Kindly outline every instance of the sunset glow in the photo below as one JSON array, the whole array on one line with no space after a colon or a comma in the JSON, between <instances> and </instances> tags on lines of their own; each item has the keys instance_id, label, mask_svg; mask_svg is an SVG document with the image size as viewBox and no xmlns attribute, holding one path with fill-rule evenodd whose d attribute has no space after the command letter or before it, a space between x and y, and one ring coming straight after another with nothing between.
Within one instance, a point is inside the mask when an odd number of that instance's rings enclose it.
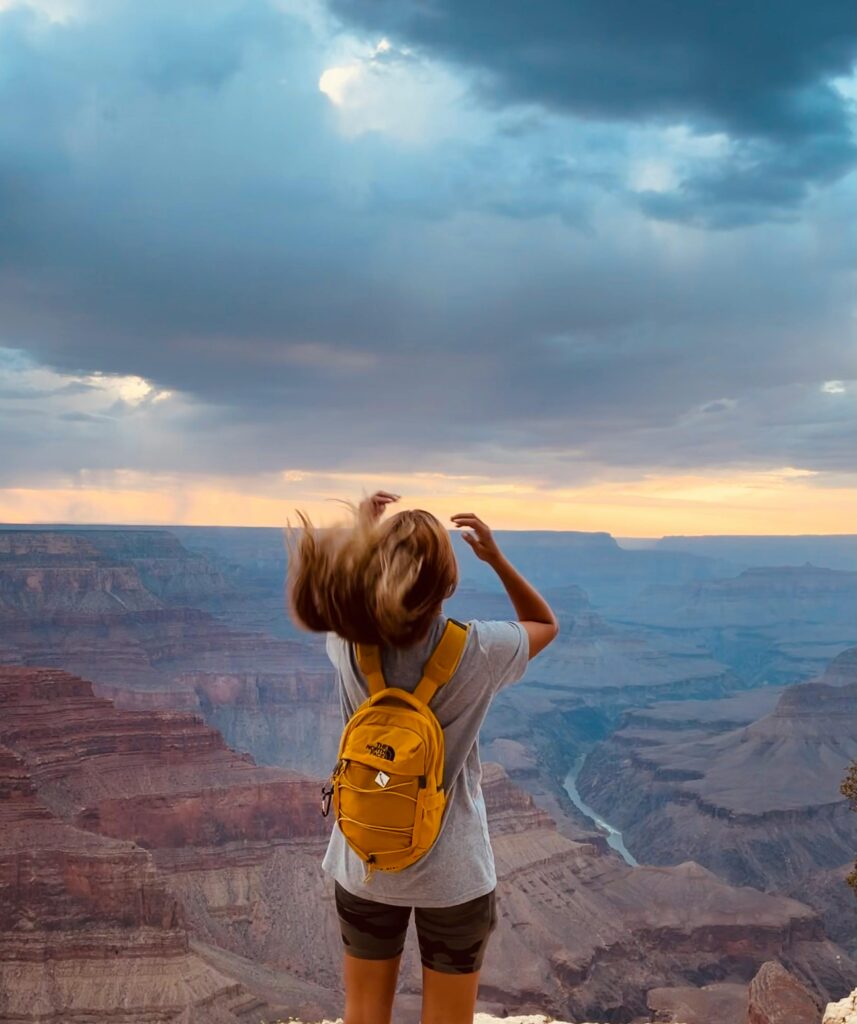
<instances>
[{"instance_id":1,"label":"sunset glow","mask_svg":"<svg viewBox=\"0 0 857 1024\"><path fill-rule=\"evenodd\" d=\"M281 0L189 5L0 0L4 62L0 173L12 211L0 272L0 519L9 522L283 525L301 507L323 523L340 514L335 500L389 488L444 517L468 507L500 529L610 531L613 535L847 533L855 531L857 360L854 346L855 78L852 31L807 9L781 33L766 5L743 10L740 53L728 32L710 32L714 8L630 9L634 31L618 32L592 6L556 3L543 18L439 0L390 4ZM732 89L706 69L728 66Z\"/></svg>"},{"instance_id":2,"label":"sunset glow","mask_svg":"<svg viewBox=\"0 0 857 1024\"><path fill-rule=\"evenodd\" d=\"M617 536L658 537L668 534L839 534L855 532L855 503L851 489L813 486L812 475L784 468L766 473L658 476L553 489L517 482L474 477L449 477L434 473L382 476L289 470L277 478L262 478L239 481L186 480L125 474L115 487L88 485L40 490L19 488L0 491L0 520L9 523L87 523L280 527L297 521L295 509L305 510L318 525L328 525L341 520L344 508L333 499L356 501L376 489L391 489L403 496L394 508L425 507L446 522L453 513L472 510L495 529L607 531Z\"/></svg>"}]
</instances>

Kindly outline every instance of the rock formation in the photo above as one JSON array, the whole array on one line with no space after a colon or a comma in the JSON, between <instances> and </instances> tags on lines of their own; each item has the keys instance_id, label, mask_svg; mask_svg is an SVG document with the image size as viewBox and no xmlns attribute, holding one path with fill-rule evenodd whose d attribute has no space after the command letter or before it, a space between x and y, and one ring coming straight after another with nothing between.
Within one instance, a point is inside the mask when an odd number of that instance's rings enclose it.
<instances>
[{"instance_id":1,"label":"rock formation","mask_svg":"<svg viewBox=\"0 0 857 1024\"><path fill-rule=\"evenodd\" d=\"M31 1021L106 1022L113 1024L174 1021L183 1012L188 1021L236 1024L239 1013L264 1005L243 987L208 964L191 949L181 907L157 873L149 855L133 843L101 837L63 822L41 801L22 757L0 744L0 1020L24 1024Z\"/></svg>"},{"instance_id":2,"label":"rock formation","mask_svg":"<svg viewBox=\"0 0 857 1024\"><path fill-rule=\"evenodd\" d=\"M747 724L734 727L735 718L764 699L764 693L707 704L665 705L627 714L624 726L591 753L576 783L585 799L620 828L630 849L647 863L674 864L691 857L731 882L791 893L811 902L826 914L830 933L845 943L853 942L857 903L843 884L857 844L857 821L838 789L847 766L857 753L857 680L845 682L855 665L853 650L838 657L820 680L787 688L778 698L775 709Z\"/></svg>"},{"instance_id":3,"label":"rock formation","mask_svg":"<svg viewBox=\"0 0 857 1024\"><path fill-rule=\"evenodd\" d=\"M857 572L822 568L807 564L803 566L747 569L734 578L704 580L675 586L655 585L644 591L636 605L633 620L672 627L705 626L710 627L741 626L745 627L772 626L790 619L805 623L853 625L850 613L857 598Z\"/></svg>"},{"instance_id":4,"label":"rock formation","mask_svg":"<svg viewBox=\"0 0 857 1024\"><path fill-rule=\"evenodd\" d=\"M1 878L15 915L0 920L0 944L14 953L0 983L0 1019L31 1021L21 983L40 994L33 1006L73 1023L171 1021L225 1024L299 1012L313 1019L339 1010L339 940L330 887L318 868L329 825L317 813L318 780L258 764L222 740L264 762L318 775L330 766L342 722L322 637L293 631L282 608L282 556L256 533L234 538L236 559L191 550L163 530L1 530L0 537L0 767L7 793L0 849ZM485 790L500 882L501 929L485 963L482 1009L626 1020L690 1008L726 1024L742 1024L749 983L765 960L779 960L820 999L841 995L854 980L854 962L826 937L819 917L802 902L730 885L694 863L629 869L571 808L558 785L579 747L606 733L627 706L663 702L632 715L617 742L636 752L649 744L654 766L669 745L697 733L711 743L771 712L771 691L693 702L693 723L682 717L687 697L721 697L743 685L692 630L678 635L604 620L583 591L560 572L550 593L563 623L562 641L521 686L505 691L485 726L483 752L507 766L485 765ZM572 562L612 567L605 594L622 592L625 554L607 535L579 540ZM504 594L491 601L464 586L446 611L466 617L511 617ZM400 1024L414 1023L421 972L413 933L406 947ZM836 864L803 878L793 893L822 907L838 881ZM665 578L683 580L710 573L712 565L683 555ZM556 539L535 536L537 555L558 568ZM825 683L843 685L850 671L847 658ZM635 559L634 589L645 580L644 559ZM813 717L794 707L785 717L798 724ZM147 994L153 978L165 979L162 996ZM80 955L103 945L113 958ZM115 993L128 989L130 1002L121 1008ZM812 825L827 828L823 810Z\"/></svg>"},{"instance_id":5,"label":"rock formation","mask_svg":"<svg viewBox=\"0 0 857 1024\"><path fill-rule=\"evenodd\" d=\"M304 634L299 642L232 628L210 614L182 602L209 603L233 593L219 572L202 557L190 553L166 530L98 530L60 531L0 529L0 663L52 665L92 680L98 692L130 710L163 708L197 712L222 731L235 748L252 751L259 760L305 770L314 759L317 770L335 754L339 713L321 637Z\"/></svg>"},{"instance_id":6,"label":"rock formation","mask_svg":"<svg viewBox=\"0 0 857 1024\"><path fill-rule=\"evenodd\" d=\"M807 565L748 569L734 577L675 585L652 585L620 614L622 621L655 630L659 634L699 639L743 677L747 685L785 684L806 680L822 670L828 661L857 640L855 617L857 602L857 573Z\"/></svg>"},{"instance_id":7,"label":"rock formation","mask_svg":"<svg viewBox=\"0 0 857 1024\"><path fill-rule=\"evenodd\" d=\"M647 999L649 1009L657 1022L670 1022L681 1021L685 1024L719 1024L724 1021L746 1022L749 1002L749 989L747 984L731 982L715 982L697 987L691 986L682 986L670 988L657 988L649 991Z\"/></svg>"},{"instance_id":8,"label":"rock formation","mask_svg":"<svg viewBox=\"0 0 857 1024\"><path fill-rule=\"evenodd\" d=\"M747 1024L817 1024L821 1010L816 1001L802 984L798 981L777 961L764 963L750 985Z\"/></svg>"},{"instance_id":9,"label":"rock formation","mask_svg":"<svg viewBox=\"0 0 857 1024\"><path fill-rule=\"evenodd\" d=\"M819 567L854 571L857 567L857 536L847 535L780 535L770 536L748 535L664 536L653 545L655 549L661 551L681 551L733 563L738 571L755 566L798 566L808 562Z\"/></svg>"},{"instance_id":10,"label":"rock formation","mask_svg":"<svg viewBox=\"0 0 857 1024\"><path fill-rule=\"evenodd\" d=\"M857 1024L857 990L848 997L836 1003L827 1004L821 1024ZM570 1022L556 1020L552 1017L546 1017L542 1014L521 1016L517 1015L500 1018L478 1012L474 1018L474 1024L570 1024ZM783 1017L780 1024L800 1024L800 1017ZM342 1019L334 1021L322 1021L317 1024L342 1024ZM710 1024L718 1024L721 1018L711 1018ZM669 1019L675 1024L678 1024L678 1018L673 1016ZM684 1024L698 1024L689 1018ZM638 1024L656 1024L656 1021L642 1022ZM819 1019L816 1011L813 1024ZM754 1024L751 1018L746 1024ZM291 1024L302 1024L298 1020ZM709 1024L707 1021L699 1024Z\"/></svg>"},{"instance_id":11,"label":"rock formation","mask_svg":"<svg viewBox=\"0 0 857 1024\"><path fill-rule=\"evenodd\" d=\"M0 529L0 610L38 612L45 616L56 613L80 611L86 612L147 609L170 604L193 605L226 591L227 585L221 575L206 559L189 553L168 530L113 529L57 530Z\"/></svg>"},{"instance_id":12,"label":"rock formation","mask_svg":"<svg viewBox=\"0 0 857 1024\"><path fill-rule=\"evenodd\" d=\"M822 1024L857 1024L857 989L847 997L835 1003L828 1004L824 1014Z\"/></svg>"},{"instance_id":13,"label":"rock formation","mask_svg":"<svg viewBox=\"0 0 857 1024\"><path fill-rule=\"evenodd\" d=\"M515 985L533 996L521 1009L545 1010L580 1020L610 1014L617 1020L646 1013L646 992L692 981L697 987L715 982L748 983L764 960L777 958L811 986L833 967L825 998L846 983L851 966L839 978L842 950L823 954L816 966L798 962L824 934L817 916L795 901L726 885L701 866L689 862L672 869L628 868L622 861L560 835L550 819L519 794L500 768L486 766L484 784L500 886L498 904L504 925L485 961L483 983L495 997L502 997L510 976L508 965L515 964ZM528 807L522 828L517 803ZM734 1024L743 1024L742 1017L733 1017Z\"/></svg>"},{"instance_id":14,"label":"rock formation","mask_svg":"<svg viewBox=\"0 0 857 1024\"><path fill-rule=\"evenodd\" d=\"M0 922L5 1000L0 1019L35 1020L27 1005L65 1021L167 1021L183 1006L192 1021L232 1024L240 1015L330 1017L340 1003L340 943L330 887L319 866L330 823L318 814L318 781L255 765L249 757L230 751L218 733L188 713L119 710L79 678L52 669L0 668L0 738L4 784L2 846L3 907L12 908ZM814 911L796 901L729 886L698 865L630 869L617 858L561 835L550 817L496 765L486 764L484 785L499 879L500 926L483 968L482 1008L490 1011L545 1011L579 1020L608 1014L616 1021L646 1014L649 990L726 982L747 985L762 962L776 957L823 997L843 994L856 971L853 962L826 938ZM411 932L403 965L402 1024L413 1024L420 985L419 955Z\"/></svg>"},{"instance_id":15,"label":"rock formation","mask_svg":"<svg viewBox=\"0 0 857 1024\"><path fill-rule=\"evenodd\" d=\"M321 636L294 631L284 610L284 546L280 531L211 531L177 528L180 537L199 538L200 549L193 553L165 530L0 530L0 662L59 666L95 682L97 691L129 709L168 708L197 712L222 732L231 746L251 752L258 761L316 773L326 771L335 754L340 726L339 709ZM568 744L575 734L603 731L607 718L628 706L658 697L717 696L740 684L696 643L661 639L655 647L637 633L608 624L593 609L585 592L576 585L556 585L549 591L564 628L559 642L543 657L525 685L529 692L506 693L487 723L486 742L497 735L522 736L542 767L542 723L563 723L562 758L574 758ZM513 613L506 594L476 591L464 584L449 603L448 614L506 618ZM575 557L594 550L622 562L626 554L606 535L570 544ZM559 813L562 797L550 771L540 776L538 770L527 784Z\"/></svg>"},{"instance_id":16,"label":"rock formation","mask_svg":"<svg viewBox=\"0 0 857 1024\"><path fill-rule=\"evenodd\" d=\"M286 977L266 986L238 960L211 956L194 925L194 908L182 905L182 887L159 860L196 877L233 870L233 884L289 843L318 855L326 833L316 806L317 783L278 770L257 768L249 757L231 752L219 734L191 715L157 712L121 712L106 700L94 696L90 683L59 671L10 667L0 668L0 960L0 1020L128 1023L184 1020L203 1024L235 1024L251 1013L289 1008L319 1013L337 1004L312 981Z\"/></svg>"}]
</instances>

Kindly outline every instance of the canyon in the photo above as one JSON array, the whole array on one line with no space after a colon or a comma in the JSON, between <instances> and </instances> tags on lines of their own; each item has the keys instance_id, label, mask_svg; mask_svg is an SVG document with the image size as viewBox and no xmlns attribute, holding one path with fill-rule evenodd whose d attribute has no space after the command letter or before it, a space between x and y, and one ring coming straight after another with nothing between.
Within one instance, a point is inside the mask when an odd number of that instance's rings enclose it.
<instances>
[{"instance_id":1,"label":"canyon","mask_svg":"<svg viewBox=\"0 0 857 1024\"><path fill-rule=\"evenodd\" d=\"M129 709L159 708L197 712L222 731L236 748L253 751L259 759L282 763L287 767L311 767L318 734L326 737L325 750L335 750L339 725L322 638L304 634L295 640L232 626L200 607L233 593L229 583L204 557L190 553L166 530L89 530L80 532L0 530L0 663L61 667L91 680L98 692Z\"/></svg>"},{"instance_id":2,"label":"canyon","mask_svg":"<svg viewBox=\"0 0 857 1024\"><path fill-rule=\"evenodd\" d=\"M288 883L299 884L299 862L316 863L325 840L325 824L317 812L316 783L281 770L257 767L250 757L230 751L220 735L195 716L176 712L122 711L94 693L90 682L56 669L0 667L0 745L3 773L0 854L3 907L0 1018L5 1021L214 1021L225 1024L288 1011L320 1016L335 1009L335 999L316 981L292 976L285 966L268 985L255 978L256 968L229 954L229 942L211 950L212 938L240 928L242 908L261 872L279 857L290 861L278 894L284 899ZM208 897L195 903L196 886L202 886ZM230 879L218 898L219 880Z\"/></svg>"},{"instance_id":3,"label":"canyon","mask_svg":"<svg viewBox=\"0 0 857 1024\"><path fill-rule=\"evenodd\" d=\"M616 618L624 624L648 631L702 641L716 657L733 667L749 686L778 685L802 681L822 672L830 660L854 643L854 630L857 619L857 574L852 570L834 569L809 564L753 567L733 577L676 584L654 584L644 589L634 600L616 612Z\"/></svg>"},{"instance_id":4,"label":"canyon","mask_svg":"<svg viewBox=\"0 0 857 1024\"><path fill-rule=\"evenodd\" d=\"M576 782L585 799L620 829L630 849L646 863L673 864L692 858L733 883L793 894L817 907L825 917L830 934L854 948L857 905L844 885L857 847L857 820L839 789L848 765L857 755L857 647L838 655L819 679L772 692L754 691L727 700L668 703L626 713L622 726L590 753Z\"/></svg>"},{"instance_id":5,"label":"canyon","mask_svg":"<svg viewBox=\"0 0 857 1024\"><path fill-rule=\"evenodd\" d=\"M124 710L94 693L90 683L60 670L8 666L0 668L0 742L3 752L2 907L2 1020L173 1020L180 1006L188 1020L247 1020L264 1013L334 1014L339 986L339 940L330 888L318 866L330 823L317 812L320 780L257 764L233 750L196 716L181 712ZM822 998L844 995L857 971L857 964L827 937L818 914L797 900L730 886L699 865L630 868L611 853L560 834L554 821L495 763L485 763L483 783L499 880L498 906L502 923L483 970L481 994L485 1010L544 1010L584 1018L606 1013L616 1022L647 1014L647 993L689 985L747 986L762 963L774 956ZM419 957L411 934L403 962L403 1021L412 1019L420 978Z\"/></svg>"},{"instance_id":6,"label":"canyon","mask_svg":"<svg viewBox=\"0 0 857 1024\"><path fill-rule=\"evenodd\" d=\"M341 1013L339 940L329 887L318 869L327 834L316 796L336 750L342 720L322 637L297 630L284 613L279 531L52 529L0 529L0 653L3 810L3 883L15 912L2 921L4 948L14 952L4 976L0 1020L246 1022L296 1014L310 1020ZM622 1024L654 1018L691 1024L745 1024L750 985L764 963L775 960L805 987L817 1005L845 994L857 979L843 867L855 844L846 813L819 805L799 826L792 877L776 872L745 808L731 823L747 871L730 873L702 841L664 863L638 843L630 803L609 795L634 783L618 755L690 744L664 771L699 771L698 743L708 743L774 715L799 732L815 703L791 684L830 655L828 671L812 686L837 687L846 703L855 666L843 609L851 598L847 583L833 587L834 631L822 636L812 613L786 630L780 620L750 626L744 638L732 623L635 623L609 610L619 594L625 614L651 583L651 566L675 588L714 586L719 561L688 556L636 560L631 582L617 580L626 555L607 535L574 537L565 550L550 538L534 538L545 564L613 565L613 581L595 593L555 572L544 591L561 619L562 635L519 683L500 694L483 728L484 789L498 873L502 926L484 967L481 1008L493 1013L528 1012ZM444 611L459 618L510 618L507 596L482 588L475 574L465 577ZM574 764L585 759L579 786L584 799L621 830L642 866L626 865L562 786ZM420 969L414 934L410 934L403 964L398 1024L417 1021ZM799 749L819 743L838 765L849 750L847 729L828 731L821 711ZM759 674L788 661L775 686L751 687ZM793 824L791 817L774 836L770 852L779 857ZM809 576L797 574L783 585L799 592ZM651 810L637 791L636 821ZM162 996L149 991L152 977L165 978ZM824 701L831 718L851 712ZM117 1005L125 987L135 1009ZM28 1009L27 988L41 995Z\"/></svg>"}]
</instances>

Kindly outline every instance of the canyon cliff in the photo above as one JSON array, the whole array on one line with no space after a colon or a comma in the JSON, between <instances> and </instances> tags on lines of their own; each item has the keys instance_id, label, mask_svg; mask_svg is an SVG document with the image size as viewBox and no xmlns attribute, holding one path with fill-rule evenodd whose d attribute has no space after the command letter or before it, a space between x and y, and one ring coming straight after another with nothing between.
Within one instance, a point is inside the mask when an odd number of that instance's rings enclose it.
<instances>
[{"instance_id":1,"label":"canyon cliff","mask_svg":"<svg viewBox=\"0 0 857 1024\"><path fill-rule=\"evenodd\" d=\"M284 603L284 550L280 531L185 530L176 532L200 546L192 552L165 530L0 530L0 662L61 667L93 681L98 692L128 709L165 708L197 712L222 732L231 746L252 753L257 761L321 775L334 759L342 720L321 636L296 631L286 615ZM485 740L512 738L533 754L535 770L518 777L552 812L565 816L567 829L583 835L592 831L563 798L559 779L576 756L578 740L604 735L614 717L627 707L656 699L723 695L742 684L698 642L660 638L654 645L637 631L611 625L594 610L586 593L577 585L555 586L549 591L563 626L559 642L532 668L523 686L503 695L486 722ZM464 583L448 603L448 615L506 619L513 613L506 594L478 591ZM607 536L583 536L569 547L568 557L622 560L626 554ZM556 554L556 545L536 549Z\"/></svg>"},{"instance_id":2,"label":"canyon cliff","mask_svg":"<svg viewBox=\"0 0 857 1024\"><path fill-rule=\"evenodd\" d=\"M55 669L0 667L0 735L3 787L2 886L3 999L0 1019L11 1021L188 1021L230 1024L290 1013L309 1019L336 1015L340 977L340 943L330 887L319 866L330 823L318 814L318 780L255 764L249 756L233 752L198 716L177 712L120 709L95 693L87 681ZM498 764L485 764L484 789L498 872L500 927L484 965L481 1007L496 1012L547 1009L560 1016L628 1021L648 1015L648 992L691 985L747 985L763 961L777 958L820 998L844 995L857 967L827 936L816 912L795 900L730 886L697 864L633 869L591 844L570 840ZM402 1024L413 1021L420 981L419 955L411 933L403 962Z\"/></svg>"},{"instance_id":3,"label":"canyon cliff","mask_svg":"<svg viewBox=\"0 0 857 1024\"><path fill-rule=\"evenodd\" d=\"M164 1021L224 1024L298 1013L310 1020L340 1012L340 944L330 889L319 868L329 826L317 813L318 788L334 757L342 721L322 636L297 632L285 617L281 553L257 532L243 533L230 560L217 551L210 531L187 531L183 538L203 536L213 550L190 549L165 530L0 530L0 743L16 810L3 830L4 884L16 913L3 921L2 941L15 952L4 978L11 985L0 1019L19 1022ZM661 743L724 736L770 714L788 692L767 688L740 694L748 679L733 667L771 661L754 640L739 656L721 632L611 621L580 586L557 577L547 591L562 623L561 640L532 666L525 681L501 694L483 728L483 754L500 764L486 764L484 784L498 869L502 932L486 960L481 1006L495 1012L549 1010L558 1016L628 1022L658 1016L670 1021L692 1001L699 1024L743 1024L750 981L768 959L783 963L817 1000L842 996L854 979L854 962L829 936L847 941L847 921L820 918L840 882L839 863L806 876L784 896L745 887L769 887L768 877L719 877L703 867L705 844L670 863L631 868L609 850L601 832L571 804L561 785L572 763L627 712L617 743L631 744L634 729ZM478 590L465 582L444 610L455 617L510 618L506 595ZM624 553L606 536L580 538L562 558L613 566L612 593L619 593ZM413 933L405 950L399 1024L415 1022L421 969ZM669 563L668 581L699 579L714 569L692 558ZM853 673L846 656L833 664L823 685L845 686ZM554 540L537 537L539 557L557 558ZM167 979L163 998L146 991L153 977ZM27 985L40 994L32 1016L23 995ZM127 984L131 1009L109 1002ZM823 811L811 821L828 847ZM780 645L778 625L758 643ZM104 946L114 957L78 955ZM799 673L824 644L789 670ZM635 594L646 578L641 559Z\"/></svg>"},{"instance_id":4,"label":"canyon cliff","mask_svg":"<svg viewBox=\"0 0 857 1024\"><path fill-rule=\"evenodd\" d=\"M855 642L855 610L857 606L857 572L806 565L749 567L736 576L677 584L652 584L631 603L616 613L624 623L661 634L699 640L741 675L747 685L775 685L803 681L822 671L829 661Z\"/></svg>"},{"instance_id":5,"label":"canyon cliff","mask_svg":"<svg viewBox=\"0 0 857 1024\"><path fill-rule=\"evenodd\" d=\"M128 709L171 709L197 712L222 732L237 749L252 751L258 759L297 769L320 768L318 736L329 758L335 750L340 724L322 638L305 634L295 640L233 627L197 605L215 604L235 595L232 585L201 555L190 553L169 532L161 530L0 530L0 663L58 667L91 680L98 692ZM280 593L280 616L286 617Z\"/></svg>"},{"instance_id":6,"label":"canyon cliff","mask_svg":"<svg viewBox=\"0 0 857 1024\"><path fill-rule=\"evenodd\" d=\"M180 880L231 871L233 884L287 845L312 850L317 858L325 836L312 782L279 770L257 768L249 757L231 752L220 735L194 716L179 713L118 711L110 701L94 696L91 683L57 670L0 666L0 880L3 914L0 924L0 1020L14 1022L184 1022L226 1024L259 1019L261 1012L298 1011L319 1016L335 1008L335 1001L312 981L278 976L276 983L243 985L242 972L220 951L210 952Z\"/></svg>"},{"instance_id":7,"label":"canyon cliff","mask_svg":"<svg viewBox=\"0 0 857 1024\"><path fill-rule=\"evenodd\" d=\"M853 946L857 904L844 882L857 846L857 820L839 789L849 762L857 756L857 648L837 657L819 680L789 687L776 695L776 706L759 715L769 697L764 690L725 701L673 703L627 713L622 727L591 752L576 782L585 799L620 828L630 849L647 863L670 864L694 858L731 883L793 894L824 912L830 934ZM756 717L742 724L735 720L748 712Z\"/></svg>"}]
</instances>

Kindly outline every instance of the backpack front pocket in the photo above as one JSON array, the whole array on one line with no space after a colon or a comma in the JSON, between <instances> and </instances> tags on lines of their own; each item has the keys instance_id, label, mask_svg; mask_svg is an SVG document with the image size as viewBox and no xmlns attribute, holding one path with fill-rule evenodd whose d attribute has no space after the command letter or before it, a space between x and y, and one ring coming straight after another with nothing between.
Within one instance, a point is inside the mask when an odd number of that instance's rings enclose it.
<instances>
[{"instance_id":1,"label":"backpack front pocket","mask_svg":"<svg viewBox=\"0 0 857 1024\"><path fill-rule=\"evenodd\" d=\"M395 773L377 766L375 757L371 763L347 759L335 780L334 798L338 825L353 847L367 854L405 850L413 844L413 833L416 808L421 789L424 784L424 776Z\"/></svg>"}]
</instances>

